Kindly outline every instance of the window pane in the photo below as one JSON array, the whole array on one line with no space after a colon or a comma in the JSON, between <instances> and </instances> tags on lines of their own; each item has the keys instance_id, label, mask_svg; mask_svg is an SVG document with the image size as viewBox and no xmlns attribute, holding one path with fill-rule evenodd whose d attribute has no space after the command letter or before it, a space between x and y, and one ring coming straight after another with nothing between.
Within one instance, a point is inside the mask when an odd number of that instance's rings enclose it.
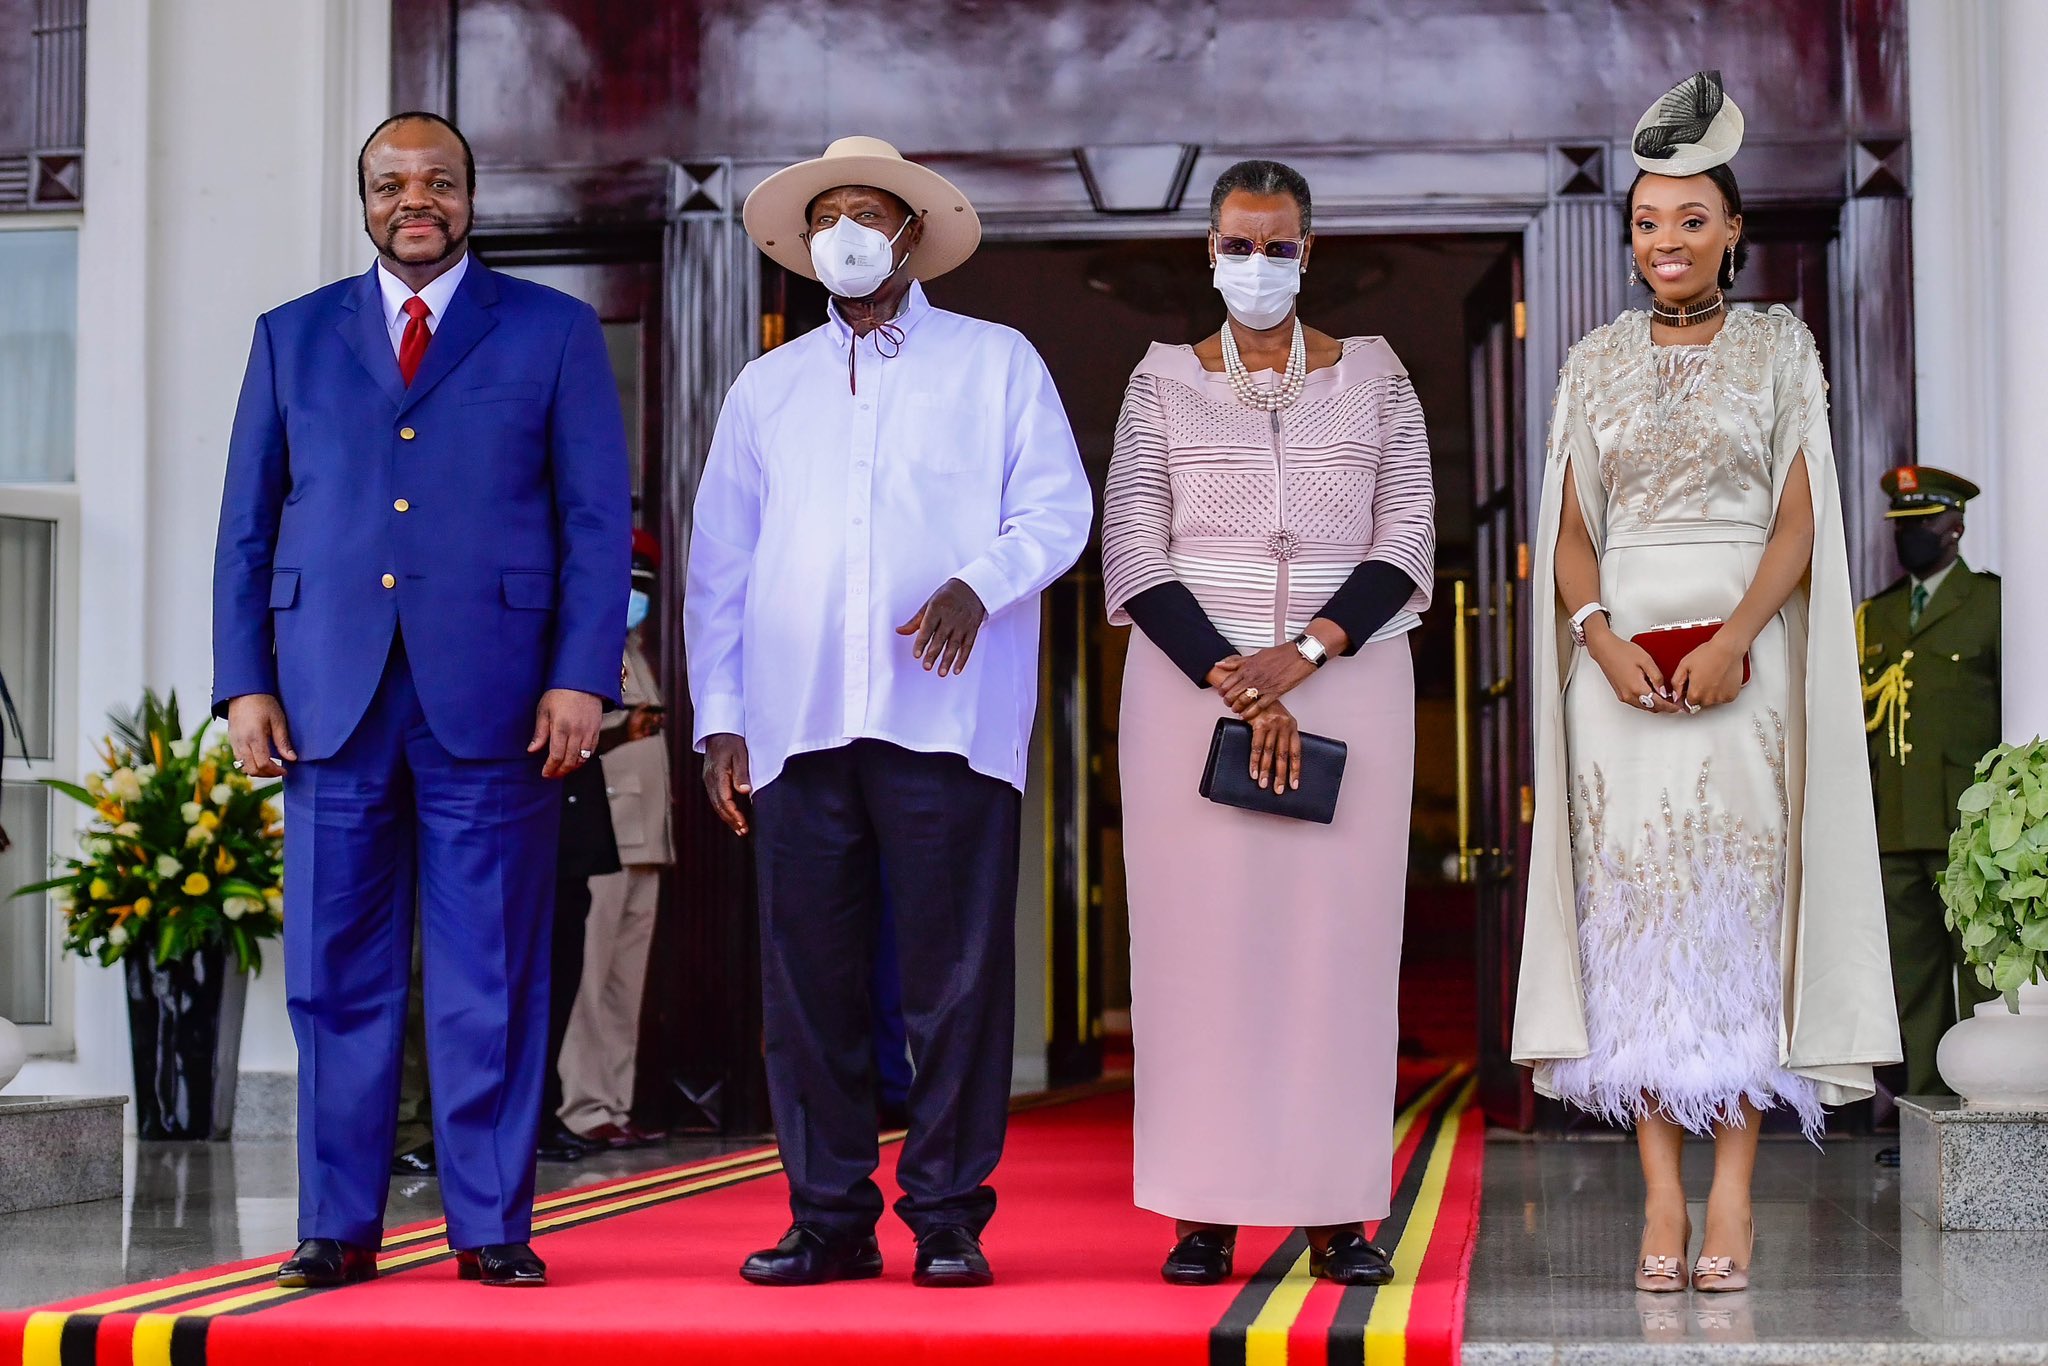
<instances>
[{"instance_id":1,"label":"window pane","mask_svg":"<svg viewBox=\"0 0 2048 1366\"><path fill-rule=\"evenodd\" d=\"M62 230L0 231L0 483L65 483L73 478L73 416L76 322L76 233Z\"/></svg>"},{"instance_id":2,"label":"window pane","mask_svg":"<svg viewBox=\"0 0 2048 1366\"><path fill-rule=\"evenodd\" d=\"M49 1025L50 912L47 897L0 899L0 1016L19 1024ZM49 877L51 797L47 790L29 782L0 784L0 819L12 841L12 847L0 856L0 898L8 898L15 888Z\"/></svg>"},{"instance_id":3,"label":"window pane","mask_svg":"<svg viewBox=\"0 0 2048 1366\"><path fill-rule=\"evenodd\" d=\"M54 752L54 687L53 586L56 524L46 520L0 516L0 676L16 704L31 759L49 759ZM4 748L9 755L18 754L18 744L10 734Z\"/></svg>"}]
</instances>

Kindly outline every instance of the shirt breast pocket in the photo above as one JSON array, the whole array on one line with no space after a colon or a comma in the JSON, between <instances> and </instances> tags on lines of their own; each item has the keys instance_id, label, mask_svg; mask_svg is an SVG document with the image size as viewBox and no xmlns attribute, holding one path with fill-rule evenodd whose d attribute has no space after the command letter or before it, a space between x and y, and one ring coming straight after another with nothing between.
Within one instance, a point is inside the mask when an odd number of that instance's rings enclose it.
<instances>
[{"instance_id":1,"label":"shirt breast pocket","mask_svg":"<svg viewBox=\"0 0 2048 1366\"><path fill-rule=\"evenodd\" d=\"M1000 460L999 451L988 438L984 406L946 392L913 392L906 396L907 423L902 446L919 472L948 475L962 475L987 470Z\"/></svg>"}]
</instances>

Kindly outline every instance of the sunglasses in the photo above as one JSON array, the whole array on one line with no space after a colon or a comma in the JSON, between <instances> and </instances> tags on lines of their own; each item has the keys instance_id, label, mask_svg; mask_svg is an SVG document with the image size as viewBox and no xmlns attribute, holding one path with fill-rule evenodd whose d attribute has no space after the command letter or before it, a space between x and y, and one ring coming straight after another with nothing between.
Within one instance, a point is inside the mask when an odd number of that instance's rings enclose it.
<instances>
[{"instance_id":1,"label":"sunglasses","mask_svg":"<svg viewBox=\"0 0 2048 1366\"><path fill-rule=\"evenodd\" d=\"M1271 259L1292 261L1299 259L1304 249L1306 239L1274 239L1261 244L1242 236L1218 235L1216 249L1220 256L1246 258L1261 252Z\"/></svg>"}]
</instances>

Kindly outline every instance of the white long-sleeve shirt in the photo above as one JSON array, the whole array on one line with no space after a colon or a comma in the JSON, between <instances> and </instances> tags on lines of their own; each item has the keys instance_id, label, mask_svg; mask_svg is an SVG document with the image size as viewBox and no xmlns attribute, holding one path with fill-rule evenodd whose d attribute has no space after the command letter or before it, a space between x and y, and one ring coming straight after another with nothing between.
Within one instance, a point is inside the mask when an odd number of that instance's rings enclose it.
<instances>
[{"instance_id":1,"label":"white long-sleeve shirt","mask_svg":"<svg viewBox=\"0 0 2048 1366\"><path fill-rule=\"evenodd\" d=\"M744 736L756 791L773 782L790 756L873 738L917 751L960 754L977 771L1024 788L1037 684L1038 594L1078 558L1087 540L1094 502L1065 413L1041 357L1015 330L934 308L916 284L893 325L904 337L899 350L878 331L858 340L834 311L827 324L749 363L726 397L698 490L689 547L685 629L697 748L717 732ZM952 577L972 587L989 612L964 673L944 678L915 661L912 638L896 633Z\"/></svg>"}]
</instances>

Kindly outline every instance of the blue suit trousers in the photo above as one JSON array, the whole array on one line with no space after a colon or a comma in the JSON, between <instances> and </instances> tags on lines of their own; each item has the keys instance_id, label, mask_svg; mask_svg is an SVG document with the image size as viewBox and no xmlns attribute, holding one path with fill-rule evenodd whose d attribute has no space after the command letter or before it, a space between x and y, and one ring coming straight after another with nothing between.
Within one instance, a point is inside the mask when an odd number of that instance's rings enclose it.
<instances>
[{"instance_id":1,"label":"blue suit trousers","mask_svg":"<svg viewBox=\"0 0 2048 1366\"><path fill-rule=\"evenodd\" d=\"M458 759L435 739L419 700L402 642L395 642L371 706L344 744L328 758L291 764L285 782L285 961L289 1012L299 1051L299 1234L374 1247L381 1242L399 1088L415 911L421 935L428 1055L434 1094L433 1122L450 1243L460 1249L529 1239L536 1143L548 1030L548 950L561 805L561 787L541 777L541 758Z\"/></svg>"}]
</instances>

